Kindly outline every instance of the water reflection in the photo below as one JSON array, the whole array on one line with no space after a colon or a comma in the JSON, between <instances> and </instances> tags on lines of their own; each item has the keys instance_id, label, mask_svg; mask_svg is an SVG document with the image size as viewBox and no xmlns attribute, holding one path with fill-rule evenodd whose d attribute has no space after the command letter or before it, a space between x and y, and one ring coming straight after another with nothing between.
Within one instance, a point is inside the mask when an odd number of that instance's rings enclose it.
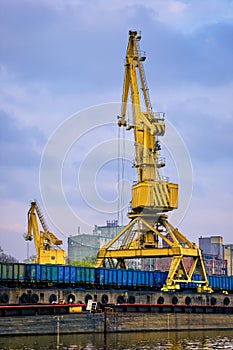
<instances>
[{"instance_id":1,"label":"water reflection","mask_svg":"<svg viewBox=\"0 0 233 350\"><path fill-rule=\"evenodd\" d=\"M0 337L0 349L5 350L49 350L47 349L60 350L203 350L224 349L233 350L233 331L190 331L188 332L162 332L114 333L105 335L101 334L84 334L52 336L40 336Z\"/></svg>"}]
</instances>

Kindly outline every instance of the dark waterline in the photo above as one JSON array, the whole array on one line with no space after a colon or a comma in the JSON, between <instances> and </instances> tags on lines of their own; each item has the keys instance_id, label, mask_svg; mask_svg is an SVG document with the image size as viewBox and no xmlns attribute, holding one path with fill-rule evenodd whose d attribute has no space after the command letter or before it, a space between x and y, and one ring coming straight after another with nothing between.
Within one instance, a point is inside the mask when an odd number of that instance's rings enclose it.
<instances>
[{"instance_id":1,"label":"dark waterline","mask_svg":"<svg viewBox=\"0 0 233 350\"><path fill-rule=\"evenodd\" d=\"M46 350L51 349L70 350L156 350L163 350L167 349L172 350L194 350L233 349L233 331L226 330L228 331L200 331L178 332L141 332L119 333L110 333L106 335L100 334L89 334L55 335L16 336L2 337L0 339L0 350Z\"/></svg>"}]
</instances>

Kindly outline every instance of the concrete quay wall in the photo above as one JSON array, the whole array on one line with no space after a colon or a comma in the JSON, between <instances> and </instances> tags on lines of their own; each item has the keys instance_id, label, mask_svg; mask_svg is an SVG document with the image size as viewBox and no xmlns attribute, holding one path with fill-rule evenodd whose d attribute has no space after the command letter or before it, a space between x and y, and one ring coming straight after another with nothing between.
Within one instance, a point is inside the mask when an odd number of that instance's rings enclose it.
<instances>
[{"instance_id":1,"label":"concrete quay wall","mask_svg":"<svg viewBox=\"0 0 233 350\"><path fill-rule=\"evenodd\" d=\"M193 314L167 313L163 314L151 313L101 313L97 314L84 313L80 314L73 314L58 316L35 316L25 317L21 316L17 317L4 317L0 319L0 335L9 335L56 334L83 333L102 333L142 331L154 331L189 330L206 330L233 329L233 314Z\"/></svg>"}]
</instances>

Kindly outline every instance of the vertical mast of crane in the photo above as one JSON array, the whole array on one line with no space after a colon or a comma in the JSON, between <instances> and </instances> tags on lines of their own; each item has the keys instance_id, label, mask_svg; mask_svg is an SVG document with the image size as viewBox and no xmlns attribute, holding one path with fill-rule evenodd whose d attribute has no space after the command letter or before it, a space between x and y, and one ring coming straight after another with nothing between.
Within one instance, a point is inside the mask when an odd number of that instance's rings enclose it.
<instances>
[{"instance_id":1,"label":"vertical mast of crane","mask_svg":"<svg viewBox=\"0 0 233 350\"><path fill-rule=\"evenodd\" d=\"M140 50L139 43L141 36L135 31L130 31L128 45L126 53L124 81L122 99L122 104L121 115L118 121L119 126L126 127L127 130L134 129L135 145L135 160L134 167L137 168L138 180L137 186L133 186L132 201L132 209L135 214L142 211L153 211L154 218L154 211L168 211L176 208L177 196L177 185L164 184L161 180L158 169L166 164L159 162L159 147L158 136L163 136L165 132L164 113L153 113L149 96L149 92L146 81L145 73L143 67L143 62L146 58L145 53ZM133 124L127 124L126 117L127 106L129 98L130 91L133 120ZM140 100L138 84L138 80L140 81L146 110L142 111ZM171 199L169 196L168 190L172 191L173 195Z\"/></svg>"}]
</instances>

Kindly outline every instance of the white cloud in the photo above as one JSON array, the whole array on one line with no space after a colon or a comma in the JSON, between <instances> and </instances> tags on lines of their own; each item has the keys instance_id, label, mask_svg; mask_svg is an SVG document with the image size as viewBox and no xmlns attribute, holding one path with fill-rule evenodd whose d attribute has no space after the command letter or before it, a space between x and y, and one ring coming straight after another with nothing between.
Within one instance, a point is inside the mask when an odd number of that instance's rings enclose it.
<instances>
[{"instance_id":1,"label":"white cloud","mask_svg":"<svg viewBox=\"0 0 233 350\"><path fill-rule=\"evenodd\" d=\"M190 32L204 25L221 21L230 21L233 17L233 5L232 1L226 0L194 0L196 1L186 0L121 0L110 2L107 0L100 0L89 2L89 9L86 11L85 1L76 1L72 0L62 1L54 1L42 0L46 5L62 14L72 11L85 27L90 28L102 28L107 25L119 24L119 13L121 16L121 25L135 16L143 9L147 11L151 18L165 24L169 27L186 32ZM101 16L101 22L99 19Z\"/></svg>"}]
</instances>

